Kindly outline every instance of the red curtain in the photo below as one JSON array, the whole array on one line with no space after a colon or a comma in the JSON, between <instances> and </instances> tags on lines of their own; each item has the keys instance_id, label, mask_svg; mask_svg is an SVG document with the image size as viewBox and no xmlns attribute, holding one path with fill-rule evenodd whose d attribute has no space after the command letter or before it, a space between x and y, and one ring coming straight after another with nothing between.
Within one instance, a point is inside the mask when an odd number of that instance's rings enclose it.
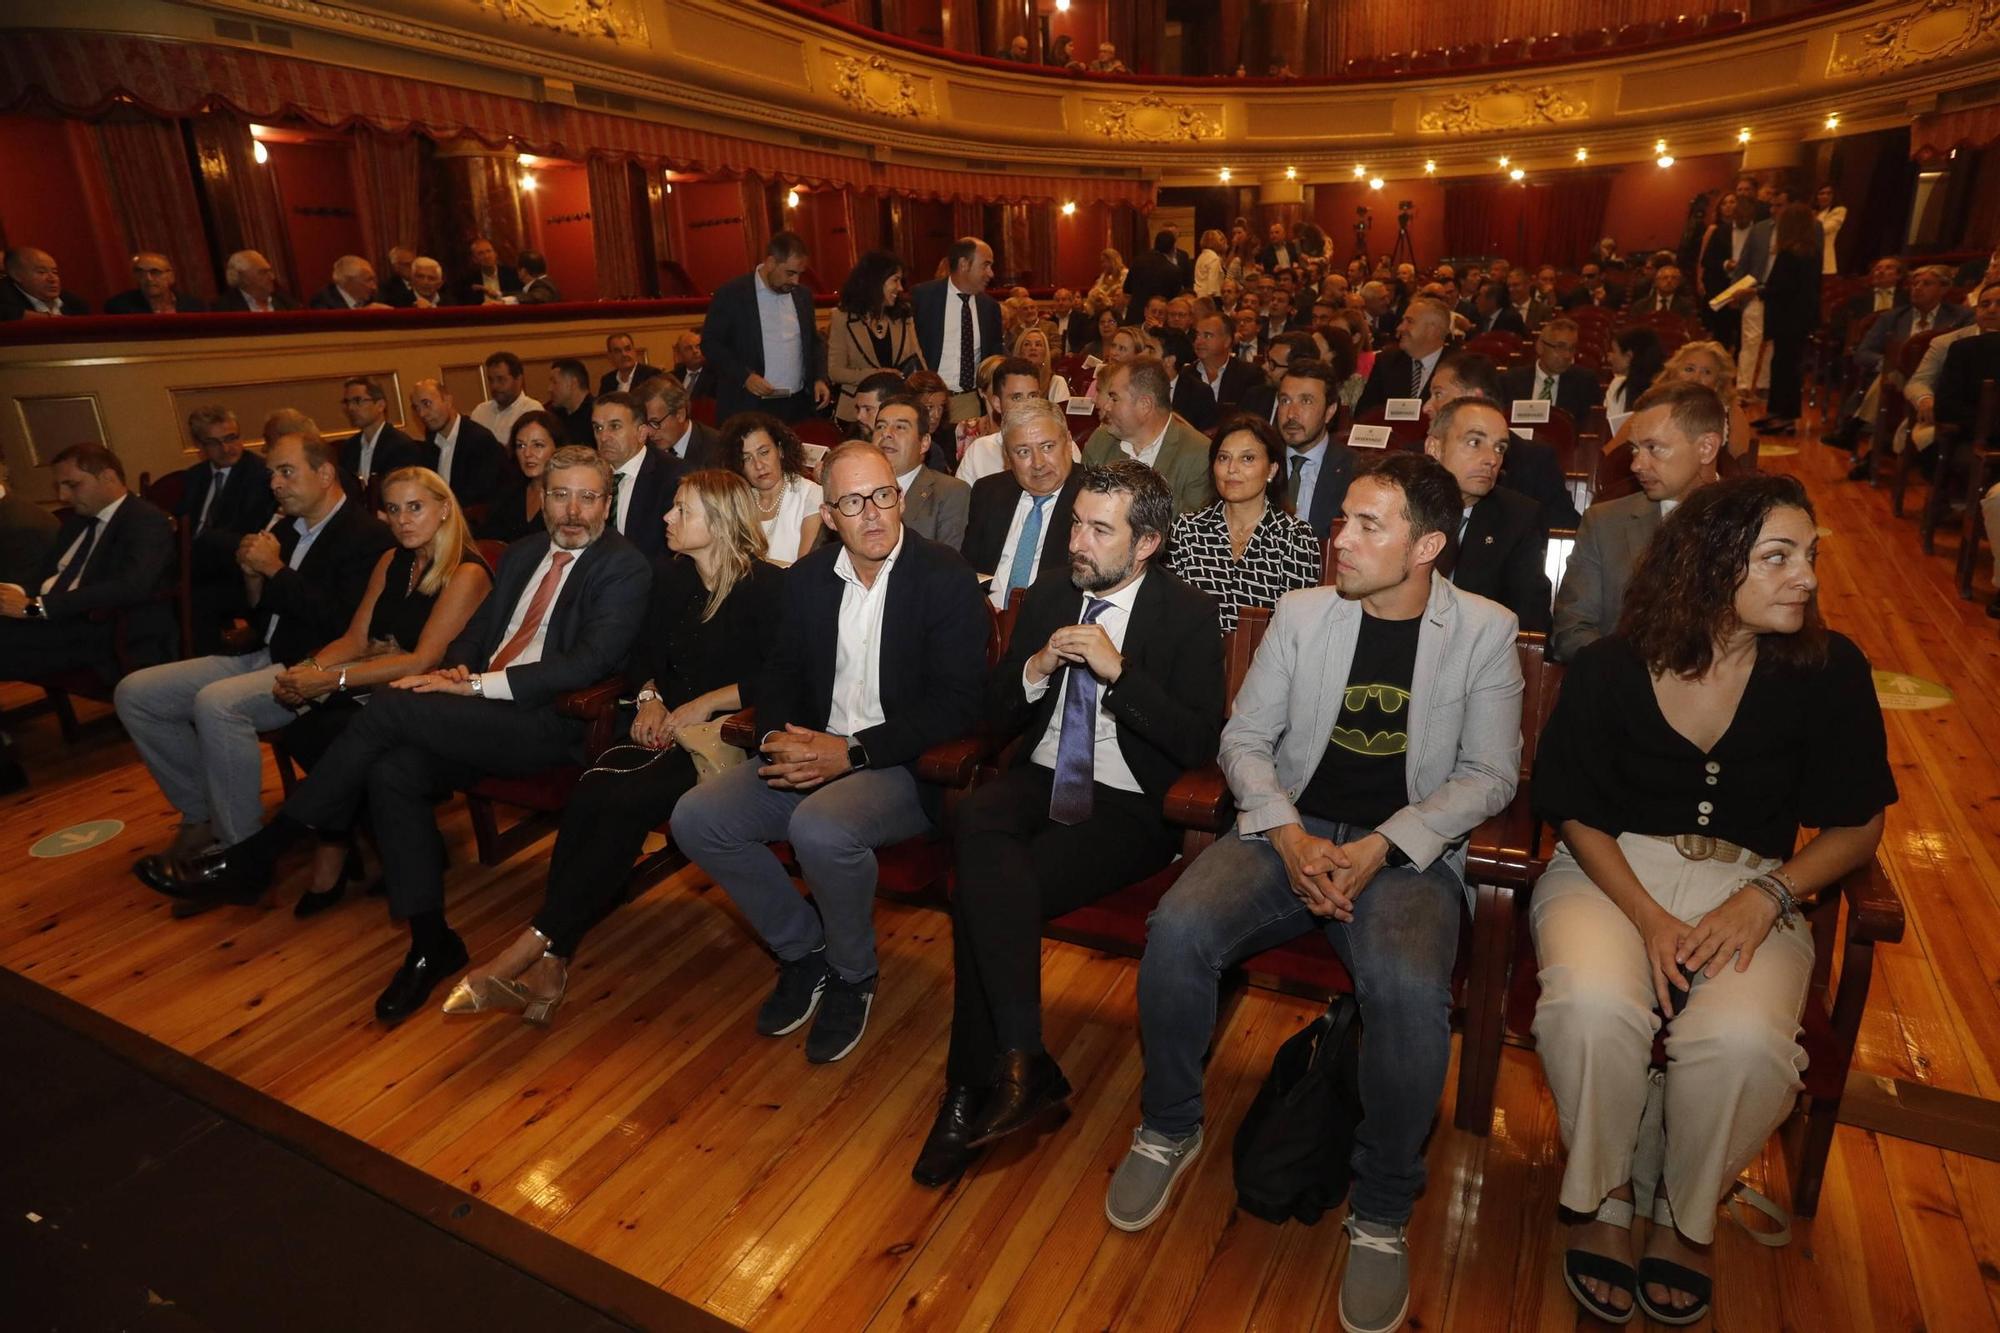
<instances>
[{"instance_id":1,"label":"red curtain","mask_svg":"<svg viewBox=\"0 0 2000 1333\"><path fill-rule=\"evenodd\" d=\"M1412 4L1409 0L1340 0L1327 25L1337 59L1448 48L1457 45L1565 33L1730 10L1751 9L1743 0L1623 0L1614 6L1599 0L1491 0L1479 5Z\"/></svg>"},{"instance_id":2,"label":"red curtain","mask_svg":"<svg viewBox=\"0 0 2000 1333\"><path fill-rule=\"evenodd\" d=\"M419 199L420 145L414 134L391 135L362 124L354 130L354 159L358 188L358 210L371 259L386 272L389 250L398 246L416 249L423 235L423 218Z\"/></svg>"},{"instance_id":3,"label":"red curtain","mask_svg":"<svg viewBox=\"0 0 2000 1333\"><path fill-rule=\"evenodd\" d=\"M1911 156L1918 158L1948 157L1954 150L1961 148L1985 149L2000 140L2000 102L1921 117L1911 130Z\"/></svg>"},{"instance_id":4,"label":"red curtain","mask_svg":"<svg viewBox=\"0 0 2000 1333\"><path fill-rule=\"evenodd\" d=\"M637 212L628 162L594 155L586 159L599 297L616 301L647 296L646 276L640 268L640 250L635 224Z\"/></svg>"},{"instance_id":5,"label":"red curtain","mask_svg":"<svg viewBox=\"0 0 2000 1333\"><path fill-rule=\"evenodd\" d=\"M113 202L129 250L164 253L175 269L179 291L208 303L217 295L212 261L202 245L204 232L193 174L178 121L162 121L129 112L104 118L94 126L99 153L105 165Z\"/></svg>"},{"instance_id":6,"label":"red curtain","mask_svg":"<svg viewBox=\"0 0 2000 1333\"><path fill-rule=\"evenodd\" d=\"M1591 174L1542 182L1480 181L1451 181L1445 185L1444 230L1446 252L1454 257L1503 256L1518 264L1571 266L1580 263L1600 236L1610 189L1609 176Z\"/></svg>"},{"instance_id":7,"label":"red curtain","mask_svg":"<svg viewBox=\"0 0 2000 1333\"><path fill-rule=\"evenodd\" d=\"M280 286L304 300L320 284L314 276L311 288L299 288L289 238L274 182L267 167L255 161L255 145L247 122L228 115L208 115L194 121L194 135L201 177L215 228L214 243L223 254L249 248L262 254L279 274Z\"/></svg>"}]
</instances>

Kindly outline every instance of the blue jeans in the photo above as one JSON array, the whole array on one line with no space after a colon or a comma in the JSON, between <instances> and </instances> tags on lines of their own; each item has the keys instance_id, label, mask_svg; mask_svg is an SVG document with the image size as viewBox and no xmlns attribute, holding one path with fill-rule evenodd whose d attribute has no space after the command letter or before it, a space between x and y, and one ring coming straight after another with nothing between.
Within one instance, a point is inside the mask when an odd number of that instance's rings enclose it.
<instances>
[{"instance_id":1,"label":"blue jeans","mask_svg":"<svg viewBox=\"0 0 2000 1333\"><path fill-rule=\"evenodd\" d=\"M1151 914L1139 981L1140 1020L1145 1061L1141 1103L1145 1127L1176 1138L1194 1132L1203 1119L1203 1058L1215 1026L1219 975L1242 958L1322 928L1353 978L1365 1030L1359 1072L1365 1115L1356 1133L1351 1210L1356 1216L1389 1226L1406 1223L1425 1180L1423 1145L1440 1099L1450 1057L1450 988L1463 908L1463 883L1442 857L1426 870L1384 866L1355 899L1352 923L1314 917L1292 891L1281 857L1267 840L1243 838L1232 831L1201 853ZM1341 844L1372 831L1306 817L1306 831Z\"/></svg>"}]
</instances>

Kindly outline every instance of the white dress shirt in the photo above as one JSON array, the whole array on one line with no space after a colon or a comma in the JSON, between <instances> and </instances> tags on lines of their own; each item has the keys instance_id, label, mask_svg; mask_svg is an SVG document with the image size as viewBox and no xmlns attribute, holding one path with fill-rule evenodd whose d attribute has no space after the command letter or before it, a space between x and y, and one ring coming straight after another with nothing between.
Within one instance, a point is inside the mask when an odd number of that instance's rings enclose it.
<instances>
[{"instance_id":1,"label":"white dress shirt","mask_svg":"<svg viewBox=\"0 0 2000 1333\"><path fill-rule=\"evenodd\" d=\"M618 533L630 537L628 522L638 477L645 460L647 447L643 446L632 454L625 462L614 469L614 476L619 479L614 484L618 497L615 518L615 528Z\"/></svg>"},{"instance_id":2,"label":"white dress shirt","mask_svg":"<svg viewBox=\"0 0 2000 1333\"><path fill-rule=\"evenodd\" d=\"M1143 448L1135 447L1131 441L1119 440L1120 448L1129 456L1150 467L1155 467L1164 442L1164 438L1172 423L1172 418L1171 414L1151 442Z\"/></svg>"},{"instance_id":3,"label":"white dress shirt","mask_svg":"<svg viewBox=\"0 0 2000 1333\"><path fill-rule=\"evenodd\" d=\"M525 393L521 393L504 409L490 398L476 406L470 414L473 420L484 427L504 446L509 442L514 424L527 413L544 410L544 405Z\"/></svg>"},{"instance_id":4,"label":"white dress shirt","mask_svg":"<svg viewBox=\"0 0 2000 1333\"><path fill-rule=\"evenodd\" d=\"M292 570L299 570L311 547L320 535L345 505L346 498L343 493L317 525L310 525L302 515L291 520L299 537L290 554L287 563ZM266 628L264 636L267 645L276 638L280 617L274 614ZM271 528L278 526L275 520Z\"/></svg>"},{"instance_id":5,"label":"white dress shirt","mask_svg":"<svg viewBox=\"0 0 2000 1333\"><path fill-rule=\"evenodd\" d=\"M369 431L361 433L357 438L359 442L358 473L359 479L365 482L373 475L374 468L373 459L374 452L387 423L385 418Z\"/></svg>"},{"instance_id":6,"label":"white dress shirt","mask_svg":"<svg viewBox=\"0 0 2000 1333\"><path fill-rule=\"evenodd\" d=\"M973 370L988 350L982 344L976 306L978 295L972 295L971 301L961 301L961 290L947 278L944 295L944 317L937 372L952 393L960 392L962 366L960 361L962 316L969 312L973 320Z\"/></svg>"},{"instance_id":7,"label":"white dress shirt","mask_svg":"<svg viewBox=\"0 0 2000 1333\"><path fill-rule=\"evenodd\" d=\"M558 577L555 593L532 637L521 651L512 658L505 670L479 672L481 692L484 698L510 701L513 697L508 679L509 669L538 663L545 649L546 636L568 580L587 551L586 547L569 552L574 558L565 563ZM524 617L544 577L552 566L554 555L563 549L551 542L547 552L531 573L511 611L495 650L511 641L520 628Z\"/></svg>"},{"instance_id":8,"label":"white dress shirt","mask_svg":"<svg viewBox=\"0 0 2000 1333\"><path fill-rule=\"evenodd\" d=\"M854 569L850 552L843 547L834 566L844 585L839 612L835 671L827 725L828 734L850 738L885 721L880 695L880 659L884 648L881 631L889 584L905 538L900 536L896 546L879 567L872 585L864 585Z\"/></svg>"},{"instance_id":9,"label":"white dress shirt","mask_svg":"<svg viewBox=\"0 0 2000 1333\"><path fill-rule=\"evenodd\" d=\"M1440 348L1417 361L1422 367L1422 379L1417 388L1416 396L1421 397L1423 390L1429 385L1444 348ZM1391 397L1399 397L1404 395L1391 393Z\"/></svg>"},{"instance_id":10,"label":"white dress shirt","mask_svg":"<svg viewBox=\"0 0 2000 1333\"><path fill-rule=\"evenodd\" d=\"M56 569L41 585L39 592L45 595L51 591L72 561L76 559L83 543L94 531L96 535L88 552L82 556L83 564L72 587L81 587L83 575L87 572L88 562L101 544L106 526L127 497L122 495L92 516L95 528L88 526L80 528L77 536L59 559Z\"/></svg>"},{"instance_id":11,"label":"white dress shirt","mask_svg":"<svg viewBox=\"0 0 2000 1333\"><path fill-rule=\"evenodd\" d=\"M1205 362L1196 357L1194 367L1201 382L1207 386L1220 405L1220 387L1231 358L1225 357L1216 370L1215 374L1211 378Z\"/></svg>"},{"instance_id":12,"label":"white dress shirt","mask_svg":"<svg viewBox=\"0 0 2000 1333\"><path fill-rule=\"evenodd\" d=\"M677 458L686 459L692 436L692 417L680 436L671 447L671 451Z\"/></svg>"},{"instance_id":13,"label":"white dress shirt","mask_svg":"<svg viewBox=\"0 0 2000 1333\"><path fill-rule=\"evenodd\" d=\"M437 471L442 480L449 486L452 480L452 467L456 441L462 416L454 414L447 428L436 433L432 441L438 449Z\"/></svg>"},{"instance_id":14,"label":"white dress shirt","mask_svg":"<svg viewBox=\"0 0 2000 1333\"><path fill-rule=\"evenodd\" d=\"M630 392L633 387L633 381L639 365L635 364L629 371L613 371L616 392Z\"/></svg>"},{"instance_id":15,"label":"white dress shirt","mask_svg":"<svg viewBox=\"0 0 2000 1333\"><path fill-rule=\"evenodd\" d=\"M1093 781L1115 789L1138 794L1142 790L1118 744L1116 719L1103 705L1108 686L1100 681L1097 695L1093 755ZM1110 603L1094 623L1103 628L1115 648L1122 652L1132 607L1145 578L1144 573L1125 588L1103 599ZM1089 670L1081 664L1069 663L1063 675L1063 696L1059 697L1045 732L1031 754L1032 763L1055 770L1066 699L1075 672ZM1023 668L1023 687L1026 700L1033 705L1048 691L1053 676L1038 683L1029 683ZM1093 594L1079 594L1077 617L1078 624Z\"/></svg>"}]
</instances>

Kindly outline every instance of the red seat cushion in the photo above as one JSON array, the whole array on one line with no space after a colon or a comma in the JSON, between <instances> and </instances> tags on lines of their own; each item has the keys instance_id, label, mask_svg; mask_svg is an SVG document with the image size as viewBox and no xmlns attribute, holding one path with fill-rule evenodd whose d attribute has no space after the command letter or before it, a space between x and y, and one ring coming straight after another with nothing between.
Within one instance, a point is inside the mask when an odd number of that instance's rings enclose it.
<instances>
[{"instance_id":1,"label":"red seat cushion","mask_svg":"<svg viewBox=\"0 0 2000 1333\"><path fill-rule=\"evenodd\" d=\"M584 770L575 764L551 768L530 776L517 778L491 776L483 778L469 789L472 795L504 804L545 812L561 811Z\"/></svg>"}]
</instances>

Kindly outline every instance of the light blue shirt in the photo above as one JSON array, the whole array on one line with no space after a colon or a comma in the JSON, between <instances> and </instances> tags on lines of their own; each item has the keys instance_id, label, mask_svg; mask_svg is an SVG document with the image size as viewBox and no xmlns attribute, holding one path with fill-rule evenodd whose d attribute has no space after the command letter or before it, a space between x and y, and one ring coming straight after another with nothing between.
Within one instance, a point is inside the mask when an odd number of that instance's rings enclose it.
<instances>
[{"instance_id":1,"label":"light blue shirt","mask_svg":"<svg viewBox=\"0 0 2000 1333\"><path fill-rule=\"evenodd\" d=\"M1295 450L1289 451L1284 465L1289 473L1292 458L1302 457L1307 460L1301 473L1295 504L1296 515L1302 520L1306 520L1311 512L1312 499L1316 486L1317 478L1327 452L1329 437L1323 434L1317 444L1303 452Z\"/></svg>"},{"instance_id":2,"label":"light blue shirt","mask_svg":"<svg viewBox=\"0 0 2000 1333\"><path fill-rule=\"evenodd\" d=\"M775 390L788 394L799 392L805 385L802 339L797 305L793 293L775 291L769 288L760 267L754 274L754 289L756 293L764 360L763 376Z\"/></svg>"}]
</instances>

